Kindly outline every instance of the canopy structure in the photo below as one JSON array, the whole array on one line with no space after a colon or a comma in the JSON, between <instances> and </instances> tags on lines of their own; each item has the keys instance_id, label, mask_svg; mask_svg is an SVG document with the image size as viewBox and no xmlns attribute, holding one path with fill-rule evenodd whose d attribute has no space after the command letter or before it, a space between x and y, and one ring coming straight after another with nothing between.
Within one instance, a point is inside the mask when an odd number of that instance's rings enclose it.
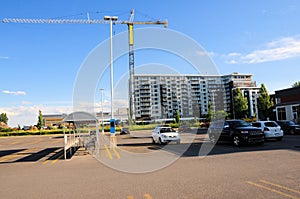
<instances>
[{"instance_id":1,"label":"canopy structure","mask_svg":"<svg viewBox=\"0 0 300 199\"><path fill-rule=\"evenodd\" d=\"M66 160L67 154L67 150L71 151L70 152L70 155L72 155L72 151L75 146L78 146L81 141L79 133L83 131L84 132L87 127L88 129L89 134L86 133L82 133L90 136L91 129L90 131L89 127L94 126L95 127L94 134L96 137L96 142L98 142L99 136L98 122L97 118L93 115L89 113L85 112L74 112L66 116L62 122L63 123L69 123L68 127L69 131L68 135L66 135L64 130L64 157ZM70 130L71 131L73 132L71 134ZM73 126L70 125L73 124Z\"/></svg>"},{"instance_id":2,"label":"canopy structure","mask_svg":"<svg viewBox=\"0 0 300 199\"><path fill-rule=\"evenodd\" d=\"M76 112L72 113L68 115L64 118L63 123L75 123L82 124L97 123L98 121L96 117L89 113L85 112Z\"/></svg>"}]
</instances>

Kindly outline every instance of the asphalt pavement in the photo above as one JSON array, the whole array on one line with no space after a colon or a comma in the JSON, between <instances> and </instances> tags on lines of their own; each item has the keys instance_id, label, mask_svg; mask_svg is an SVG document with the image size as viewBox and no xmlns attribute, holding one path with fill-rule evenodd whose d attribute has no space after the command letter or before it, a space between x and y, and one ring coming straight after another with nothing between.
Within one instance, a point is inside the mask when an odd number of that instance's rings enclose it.
<instances>
[{"instance_id":1,"label":"asphalt pavement","mask_svg":"<svg viewBox=\"0 0 300 199\"><path fill-rule=\"evenodd\" d=\"M150 137L121 136L117 135L118 145L115 152L109 147L103 150L106 155L102 157L111 162L117 162L126 157L122 155L124 151L144 155L158 151L164 151L177 157L172 163L153 171L142 173L128 173L112 168L81 148L70 159L65 160L60 156L63 145L63 139L60 135L48 136L14 137L0 138L0 183L1 189L0 198L127 198L223 198L300 198L300 135L286 135L282 141L269 141L261 146L252 146L234 147L229 144L217 144L207 156L198 156L202 146L206 143L205 134L196 134L193 142L189 143L184 142L180 145L160 146L152 144ZM142 167L149 163L141 162L132 162ZM187 152L180 154L181 147L187 148ZM108 153L112 154L110 159Z\"/></svg>"}]
</instances>

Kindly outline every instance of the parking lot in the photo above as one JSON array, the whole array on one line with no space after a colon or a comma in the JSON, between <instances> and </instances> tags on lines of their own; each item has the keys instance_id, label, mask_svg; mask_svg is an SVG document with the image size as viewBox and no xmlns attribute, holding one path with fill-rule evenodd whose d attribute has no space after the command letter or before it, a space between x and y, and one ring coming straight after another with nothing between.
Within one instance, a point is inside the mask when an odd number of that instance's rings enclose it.
<instances>
[{"instance_id":1,"label":"parking lot","mask_svg":"<svg viewBox=\"0 0 300 199\"><path fill-rule=\"evenodd\" d=\"M164 150L165 153L177 155L178 159L167 166L156 170L138 174L119 171L112 168L98 160L81 148L69 159L63 160L63 139L62 135L42 136L7 137L0 138L0 169L1 187L0 198L285 198L300 198L300 135L286 135L282 141L269 141L261 146L251 146L234 147L229 144L217 144L207 156L199 157L199 152L207 140L205 132L198 134L192 134L194 139L190 141L190 135L182 133L182 141L180 145L161 146L152 144L149 132L137 133L130 135L117 135L117 148L103 147L103 153L100 157L104 159L105 163L110 162L116 164L127 158L126 153L146 154ZM143 166L144 162L133 162L133 164L139 164ZM187 149L183 154L181 149Z\"/></svg>"}]
</instances>

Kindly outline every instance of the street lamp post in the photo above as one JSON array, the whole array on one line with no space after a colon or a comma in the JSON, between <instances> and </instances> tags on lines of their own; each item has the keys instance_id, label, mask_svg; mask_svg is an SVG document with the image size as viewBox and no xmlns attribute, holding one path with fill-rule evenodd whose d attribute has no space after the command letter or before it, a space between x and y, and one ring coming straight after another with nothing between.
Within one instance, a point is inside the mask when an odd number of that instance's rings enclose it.
<instances>
[{"instance_id":1,"label":"street lamp post","mask_svg":"<svg viewBox=\"0 0 300 199\"><path fill-rule=\"evenodd\" d=\"M111 118L114 118L113 111L113 95L114 97L113 92L113 53L112 36L112 29L113 21L119 20L117 16L104 16L104 20L106 20L110 21L110 79L111 95Z\"/></svg>"},{"instance_id":2,"label":"street lamp post","mask_svg":"<svg viewBox=\"0 0 300 199\"><path fill-rule=\"evenodd\" d=\"M109 20L110 24L110 78L111 96L111 112L110 129L110 146L111 148L115 148L116 146L115 127L115 122L113 112L113 87L113 55L112 30L113 21L119 20L117 16L104 16L104 20Z\"/></svg>"},{"instance_id":3,"label":"street lamp post","mask_svg":"<svg viewBox=\"0 0 300 199\"><path fill-rule=\"evenodd\" d=\"M100 89L101 93L101 110L102 108L101 112L102 124L102 135L104 132L104 124L103 109L103 93L104 89L102 88Z\"/></svg>"}]
</instances>

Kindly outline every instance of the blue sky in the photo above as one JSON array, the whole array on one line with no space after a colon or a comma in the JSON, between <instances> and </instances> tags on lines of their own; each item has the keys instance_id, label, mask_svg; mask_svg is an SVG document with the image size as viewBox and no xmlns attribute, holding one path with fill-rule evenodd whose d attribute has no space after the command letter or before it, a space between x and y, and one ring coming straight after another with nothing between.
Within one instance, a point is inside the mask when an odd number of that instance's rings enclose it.
<instances>
[{"instance_id":1,"label":"blue sky","mask_svg":"<svg viewBox=\"0 0 300 199\"><path fill-rule=\"evenodd\" d=\"M135 9L135 21L168 20L170 29L183 33L196 41L208 52L221 74L228 74L235 72L253 74L253 79L259 85L264 82L269 92L290 87L294 82L299 81L300 64L300 2L296 0L266 0L262 1L254 0L233 0L219 1L215 0L191 1L143 1L97 1L87 0L83 1L75 0L64 1L56 0L49 1L39 0L29 0L25 1L11 0L1 2L0 13L0 18L75 18L86 19L86 12L90 13L91 18L102 19L104 15L117 15L122 20L129 19L131 9ZM94 48L109 37L109 25L19 24L8 24L0 23L0 111L8 114L10 126L23 125L31 125L36 123L38 110L40 109L46 114L72 112L72 99L74 83L81 65L85 59ZM117 60L115 66L115 76L125 74L128 67L128 60L125 56ZM135 62L136 66L153 62L149 57L149 53L141 51L135 53ZM109 110L110 95L108 82L104 79L99 87L105 87L104 96L104 101L105 110ZM113 31L117 34L127 30L127 25L115 25ZM100 92L95 94L95 99L100 101ZM144 26L135 26L135 28L144 28ZM104 76L109 76L108 69ZM171 65L176 62L169 60Z\"/></svg>"}]
</instances>

